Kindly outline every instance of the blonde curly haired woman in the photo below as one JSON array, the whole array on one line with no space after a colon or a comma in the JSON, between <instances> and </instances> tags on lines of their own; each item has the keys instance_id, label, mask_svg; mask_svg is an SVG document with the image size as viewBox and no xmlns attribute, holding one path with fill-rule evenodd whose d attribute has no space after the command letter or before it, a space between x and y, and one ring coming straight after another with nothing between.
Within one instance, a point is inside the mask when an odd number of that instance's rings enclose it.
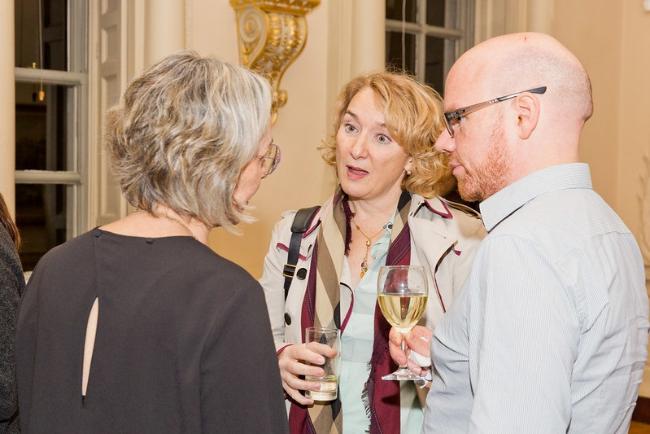
<instances>
[{"instance_id":1,"label":"blonde curly haired woman","mask_svg":"<svg viewBox=\"0 0 650 434\"><path fill-rule=\"evenodd\" d=\"M333 134L324 146L324 160L336 169L339 185L333 196L324 203L302 238L296 274L285 298L283 268L286 263L294 213L290 212L276 225L260 282L265 291L284 389L288 399L290 429L292 433L329 432L420 433L423 419L421 400L412 382L385 381L380 378L395 369L388 350L389 326L378 309L376 284L379 267L385 264L403 264L424 265L428 271L430 292L425 321L431 328L440 319L464 281L474 250L483 233L480 221L465 208L447 201L437 195L449 187L449 173L443 156L432 148L443 127L441 98L430 88L405 75L383 72L356 78L346 85L339 98ZM303 343L302 331L313 324L341 329L341 365L339 398L331 403L315 402L301 394L306 390L318 390L318 384L304 380L304 375L323 376L319 363L324 352L316 345ZM334 312L330 317L321 317L320 312Z\"/></svg>"}]
</instances>

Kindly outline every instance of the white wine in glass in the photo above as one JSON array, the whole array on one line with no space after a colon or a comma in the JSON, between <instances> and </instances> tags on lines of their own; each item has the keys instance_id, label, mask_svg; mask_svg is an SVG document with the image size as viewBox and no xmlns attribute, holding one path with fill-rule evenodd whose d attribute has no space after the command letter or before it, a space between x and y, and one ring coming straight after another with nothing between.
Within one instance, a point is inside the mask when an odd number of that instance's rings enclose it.
<instances>
[{"instance_id":1,"label":"white wine in glass","mask_svg":"<svg viewBox=\"0 0 650 434\"><path fill-rule=\"evenodd\" d=\"M425 311L428 297L428 287L424 266L396 265L394 266L382 266L379 271L378 282L378 302L383 315L387 321L404 335L408 334L413 327L417 324ZM421 380L419 376L414 374L405 366L401 366L394 372L381 378L385 380ZM405 340L402 339L402 349L405 353Z\"/></svg>"}]
</instances>

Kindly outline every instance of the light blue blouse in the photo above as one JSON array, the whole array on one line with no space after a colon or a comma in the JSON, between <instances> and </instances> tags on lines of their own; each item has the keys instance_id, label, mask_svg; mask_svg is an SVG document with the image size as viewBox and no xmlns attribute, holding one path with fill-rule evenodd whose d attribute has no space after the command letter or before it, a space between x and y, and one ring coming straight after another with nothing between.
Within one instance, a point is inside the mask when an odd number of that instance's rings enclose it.
<instances>
[{"instance_id":1,"label":"light blue blouse","mask_svg":"<svg viewBox=\"0 0 650 434\"><path fill-rule=\"evenodd\" d=\"M364 387L369 375L374 335L374 315L377 298L377 283L379 268L385 265L391 236L392 220L384 228L384 233L371 247L371 255L373 260L368 270L354 290L354 303L348 323L341 337L340 397L342 405L343 417L343 433L364 433L368 431L370 426L369 415L366 408L368 400L364 393ZM401 405L401 430L402 434L420 433L423 421L423 412L414 392L415 388L412 382L402 382L402 389L401 398L407 398ZM344 273L349 273L349 267L345 259ZM404 393L405 389L409 389L408 393Z\"/></svg>"}]
</instances>

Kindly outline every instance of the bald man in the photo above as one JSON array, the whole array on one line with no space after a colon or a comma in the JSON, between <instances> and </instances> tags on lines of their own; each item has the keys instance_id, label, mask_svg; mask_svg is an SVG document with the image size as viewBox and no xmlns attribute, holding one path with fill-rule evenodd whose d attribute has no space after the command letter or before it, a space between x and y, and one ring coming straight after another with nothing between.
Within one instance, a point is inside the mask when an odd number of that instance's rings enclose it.
<instances>
[{"instance_id":1,"label":"bald man","mask_svg":"<svg viewBox=\"0 0 650 434\"><path fill-rule=\"evenodd\" d=\"M621 220L592 188L589 167L578 159L578 144L582 128L593 112L589 77L578 59L556 40L546 35L526 33L496 37L472 48L454 64L447 79L444 102L447 127L435 147L447 154L462 198L478 202L488 234L479 249L465 287L434 332L431 344L434 376L428 396L424 432L445 434L468 433L520 434L544 433L627 434L642 377L648 339L648 307L643 262L635 239ZM397 346L400 334L391 332L391 351L397 363L406 361ZM412 349L423 354L422 340L412 337L406 341ZM427 335L420 328L413 335Z\"/></svg>"}]
</instances>

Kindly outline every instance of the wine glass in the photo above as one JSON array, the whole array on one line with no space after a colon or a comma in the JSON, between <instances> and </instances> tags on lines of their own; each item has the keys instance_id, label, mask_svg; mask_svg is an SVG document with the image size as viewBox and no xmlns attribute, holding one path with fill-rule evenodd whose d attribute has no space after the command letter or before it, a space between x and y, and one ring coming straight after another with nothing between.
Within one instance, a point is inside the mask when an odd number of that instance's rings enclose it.
<instances>
[{"instance_id":1,"label":"wine glass","mask_svg":"<svg viewBox=\"0 0 650 434\"><path fill-rule=\"evenodd\" d=\"M420 266L400 265L382 266L379 271L378 280L378 302L384 318L405 337L421 318L425 310L428 296L428 286L424 267ZM385 380L421 380L420 376L413 374L405 365L400 367L394 372L381 378ZM406 346L405 339L402 339L401 348L406 353Z\"/></svg>"}]
</instances>

